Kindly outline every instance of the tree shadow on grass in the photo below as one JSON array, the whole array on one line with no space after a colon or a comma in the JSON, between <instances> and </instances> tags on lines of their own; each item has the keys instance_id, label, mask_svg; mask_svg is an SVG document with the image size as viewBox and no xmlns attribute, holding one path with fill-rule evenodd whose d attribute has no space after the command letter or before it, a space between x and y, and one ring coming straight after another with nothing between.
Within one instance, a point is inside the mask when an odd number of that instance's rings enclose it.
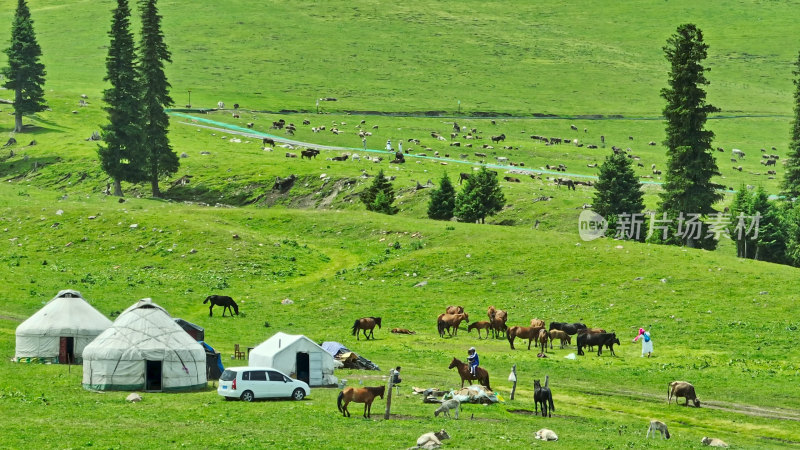
<instances>
[{"instance_id":1,"label":"tree shadow on grass","mask_svg":"<svg viewBox=\"0 0 800 450\"><path fill-rule=\"evenodd\" d=\"M9 159L6 154L0 157L0 178L4 181L16 181L25 177L35 170L37 171L44 167L61 161L60 157L53 156L22 159Z\"/></svg>"}]
</instances>

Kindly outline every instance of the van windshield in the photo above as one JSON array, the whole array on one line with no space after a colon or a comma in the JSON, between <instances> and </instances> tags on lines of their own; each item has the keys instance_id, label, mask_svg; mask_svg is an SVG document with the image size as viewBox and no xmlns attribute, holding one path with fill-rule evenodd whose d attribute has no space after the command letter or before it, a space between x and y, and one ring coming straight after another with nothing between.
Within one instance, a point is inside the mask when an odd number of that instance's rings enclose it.
<instances>
[{"instance_id":1,"label":"van windshield","mask_svg":"<svg viewBox=\"0 0 800 450\"><path fill-rule=\"evenodd\" d=\"M234 371L229 369L226 369L223 373L220 378L221 381L232 381L236 378L237 372Z\"/></svg>"}]
</instances>

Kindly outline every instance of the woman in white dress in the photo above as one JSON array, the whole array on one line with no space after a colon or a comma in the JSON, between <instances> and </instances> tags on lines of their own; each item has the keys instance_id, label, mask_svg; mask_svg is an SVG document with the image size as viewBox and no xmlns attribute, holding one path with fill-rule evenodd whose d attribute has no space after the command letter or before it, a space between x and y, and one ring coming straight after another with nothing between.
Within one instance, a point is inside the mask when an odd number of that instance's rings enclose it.
<instances>
[{"instance_id":1,"label":"woman in white dress","mask_svg":"<svg viewBox=\"0 0 800 450\"><path fill-rule=\"evenodd\" d=\"M642 338L642 358L647 354L648 359L653 351L653 344L649 332L647 332L642 328L640 328L638 336L632 340L635 342L640 338Z\"/></svg>"}]
</instances>

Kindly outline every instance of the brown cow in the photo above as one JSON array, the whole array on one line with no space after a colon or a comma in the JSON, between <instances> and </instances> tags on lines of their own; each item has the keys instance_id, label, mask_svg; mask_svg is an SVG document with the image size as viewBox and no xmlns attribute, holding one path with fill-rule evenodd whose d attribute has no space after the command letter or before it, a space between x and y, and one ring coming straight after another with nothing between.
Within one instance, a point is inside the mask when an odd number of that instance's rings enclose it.
<instances>
[{"instance_id":1,"label":"brown cow","mask_svg":"<svg viewBox=\"0 0 800 450\"><path fill-rule=\"evenodd\" d=\"M694 386L688 382L682 381L674 381L668 384L668 404L670 403L672 397L676 397L676 405L678 397L683 397L687 400L684 406L688 406L689 401L692 400L695 406L696 407L700 407L700 401L696 396Z\"/></svg>"}]
</instances>

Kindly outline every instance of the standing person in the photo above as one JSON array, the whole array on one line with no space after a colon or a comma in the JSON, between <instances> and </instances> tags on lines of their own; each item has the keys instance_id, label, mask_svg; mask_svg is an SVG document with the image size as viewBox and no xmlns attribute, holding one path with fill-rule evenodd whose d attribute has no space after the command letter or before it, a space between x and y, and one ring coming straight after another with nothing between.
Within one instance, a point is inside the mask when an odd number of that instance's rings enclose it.
<instances>
[{"instance_id":1,"label":"standing person","mask_svg":"<svg viewBox=\"0 0 800 450\"><path fill-rule=\"evenodd\" d=\"M648 359L653 351L653 344L650 335L650 333L646 331L642 328L639 328L639 334L633 340L634 343L640 338L642 338L642 357L644 357L646 352Z\"/></svg>"},{"instance_id":2,"label":"standing person","mask_svg":"<svg viewBox=\"0 0 800 450\"><path fill-rule=\"evenodd\" d=\"M398 141L398 153L399 151L402 155L403 150L402 147L402 141Z\"/></svg>"},{"instance_id":3,"label":"standing person","mask_svg":"<svg viewBox=\"0 0 800 450\"><path fill-rule=\"evenodd\" d=\"M392 151L393 149L391 144L391 140L389 139L386 144L386 150L388 151Z\"/></svg>"},{"instance_id":4,"label":"standing person","mask_svg":"<svg viewBox=\"0 0 800 450\"><path fill-rule=\"evenodd\" d=\"M364 149L366 152L367 148L366 137L362 137L363 150Z\"/></svg>"},{"instance_id":5,"label":"standing person","mask_svg":"<svg viewBox=\"0 0 800 450\"><path fill-rule=\"evenodd\" d=\"M468 351L468 361L470 368L471 373L474 377L476 374L476 369L479 364L479 357L475 348L476 347L471 347Z\"/></svg>"}]
</instances>

